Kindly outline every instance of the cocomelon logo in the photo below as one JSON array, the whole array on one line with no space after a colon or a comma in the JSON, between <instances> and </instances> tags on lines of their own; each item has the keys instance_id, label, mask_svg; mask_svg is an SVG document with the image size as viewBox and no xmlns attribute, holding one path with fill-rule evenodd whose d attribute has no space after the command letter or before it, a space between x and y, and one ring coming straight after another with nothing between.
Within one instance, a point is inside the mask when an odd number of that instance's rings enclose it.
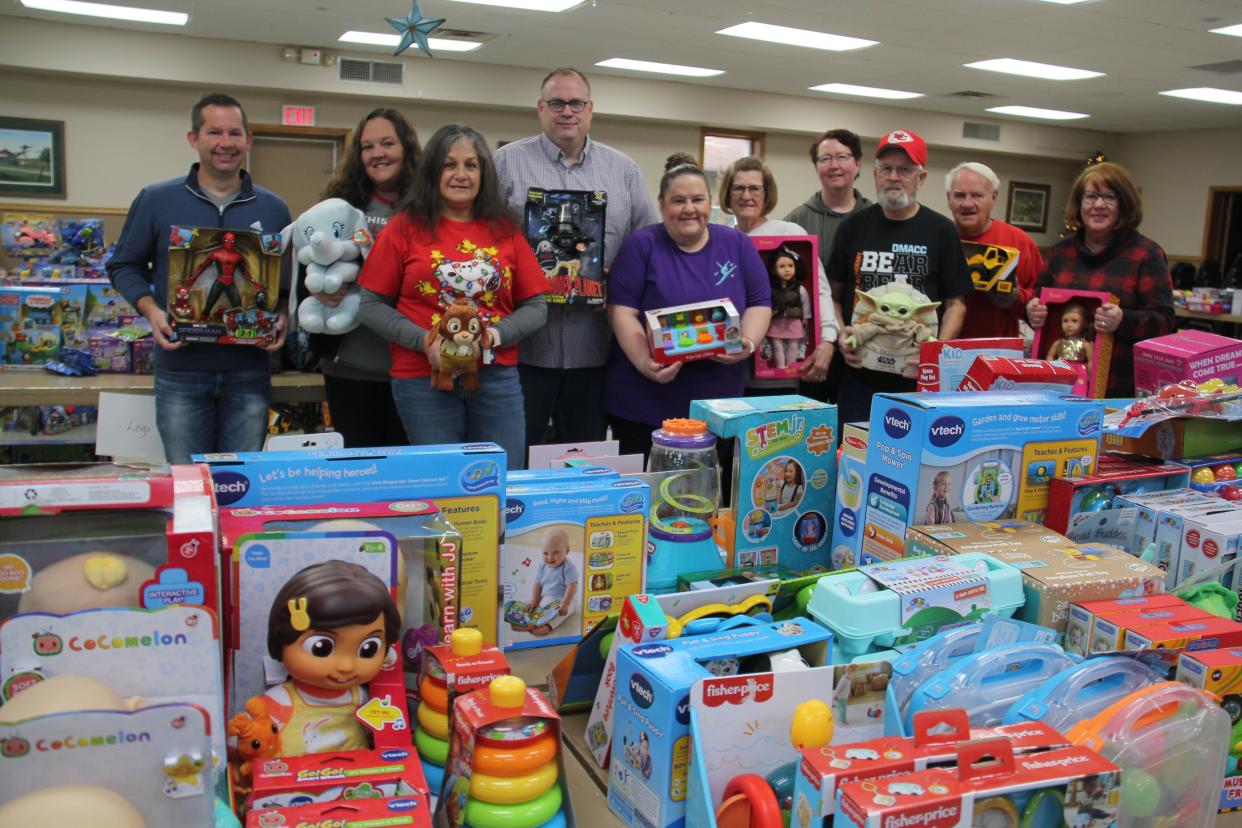
<instances>
[{"instance_id":1,"label":"cocomelon logo","mask_svg":"<svg viewBox=\"0 0 1242 828\"><path fill-rule=\"evenodd\" d=\"M797 413L793 413L786 417L766 422L747 430L745 438L746 449L752 459L797 445L804 439L806 426L805 416Z\"/></svg>"},{"instance_id":2,"label":"cocomelon logo","mask_svg":"<svg viewBox=\"0 0 1242 828\"><path fill-rule=\"evenodd\" d=\"M942 416L934 421L928 430L929 440L934 447L943 448L953 445L965 434L965 424L961 418L954 416Z\"/></svg>"},{"instance_id":3,"label":"cocomelon logo","mask_svg":"<svg viewBox=\"0 0 1242 828\"><path fill-rule=\"evenodd\" d=\"M640 708L645 709L650 708L654 700L654 695L652 687L650 683L645 677L640 674L633 674L630 679L629 687L631 698Z\"/></svg>"},{"instance_id":4,"label":"cocomelon logo","mask_svg":"<svg viewBox=\"0 0 1242 828\"><path fill-rule=\"evenodd\" d=\"M901 439L908 435L912 427L912 421L906 413L896 408L891 408L883 415L883 426L886 433L894 439Z\"/></svg>"},{"instance_id":5,"label":"cocomelon logo","mask_svg":"<svg viewBox=\"0 0 1242 828\"><path fill-rule=\"evenodd\" d=\"M33 744L26 739L19 736L0 739L0 758L19 758L30 754L32 748L37 752L42 753L102 747L112 747L152 742L151 733L145 731L136 733L122 730L114 733L91 735L75 735L49 739L43 738L37 739Z\"/></svg>"},{"instance_id":6,"label":"cocomelon logo","mask_svg":"<svg viewBox=\"0 0 1242 828\"><path fill-rule=\"evenodd\" d=\"M504 508L504 514L506 523L514 521L520 518L524 514L526 507L525 503L521 500L516 498L511 498L506 501Z\"/></svg>"},{"instance_id":7,"label":"cocomelon logo","mask_svg":"<svg viewBox=\"0 0 1242 828\"><path fill-rule=\"evenodd\" d=\"M54 656L60 654L63 650L64 645L61 637L49 631L44 631L33 634L33 648L36 655L43 656Z\"/></svg>"},{"instance_id":8,"label":"cocomelon logo","mask_svg":"<svg viewBox=\"0 0 1242 828\"><path fill-rule=\"evenodd\" d=\"M67 642L68 650L75 652L88 652L186 645L189 641L185 633L170 633L153 630L142 634L115 635L106 633L95 636L71 636ZM33 635L33 649L36 654L42 656L53 656L59 654L66 645L61 637L49 631Z\"/></svg>"},{"instance_id":9,"label":"cocomelon logo","mask_svg":"<svg viewBox=\"0 0 1242 828\"><path fill-rule=\"evenodd\" d=\"M213 474L213 483L216 494L218 506L227 506L239 501L247 494L250 487L250 481L248 477L239 473L231 471L218 471Z\"/></svg>"},{"instance_id":10,"label":"cocomelon logo","mask_svg":"<svg viewBox=\"0 0 1242 828\"><path fill-rule=\"evenodd\" d=\"M499 486L499 468L495 461L489 460L483 460L469 466L461 473L460 484L467 493L476 493L483 490Z\"/></svg>"}]
</instances>

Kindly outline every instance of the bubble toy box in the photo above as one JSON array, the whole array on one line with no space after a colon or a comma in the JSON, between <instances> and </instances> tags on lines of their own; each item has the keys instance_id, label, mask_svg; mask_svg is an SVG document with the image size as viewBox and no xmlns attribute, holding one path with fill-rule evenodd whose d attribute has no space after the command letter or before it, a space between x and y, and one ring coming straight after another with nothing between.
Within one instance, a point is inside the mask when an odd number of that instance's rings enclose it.
<instances>
[{"instance_id":1,"label":"bubble toy box","mask_svg":"<svg viewBox=\"0 0 1242 828\"><path fill-rule=\"evenodd\" d=\"M997 520L1014 517L1039 522L1045 514L1052 477L1088 473L1096 467L1102 417L1101 403L1047 392L992 392L944 395L884 394L873 398L864 488L865 508L861 554L862 563L902 557L907 526L915 524Z\"/></svg>"},{"instance_id":2,"label":"bubble toy box","mask_svg":"<svg viewBox=\"0 0 1242 828\"><path fill-rule=\"evenodd\" d=\"M721 544L731 552L730 565L744 568L767 564L780 564L797 573L828 570L836 483L835 454L837 431L837 407L794 394L732 399L696 400L691 403L690 417L703 420L719 439L736 440L731 498L731 528Z\"/></svg>"}]
</instances>

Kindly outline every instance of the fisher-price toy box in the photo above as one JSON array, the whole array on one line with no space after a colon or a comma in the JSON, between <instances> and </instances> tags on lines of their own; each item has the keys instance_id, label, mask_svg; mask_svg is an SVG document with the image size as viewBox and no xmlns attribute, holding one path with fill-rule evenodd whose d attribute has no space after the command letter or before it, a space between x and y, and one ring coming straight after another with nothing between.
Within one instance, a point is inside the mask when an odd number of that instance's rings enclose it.
<instances>
[{"instance_id":1,"label":"fisher-price toy box","mask_svg":"<svg viewBox=\"0 0 1242 828\"><path fill-rule=\"evenodd\" d=\"M618 608L625 596L643 592L646 558L647 526L650 493L647 483L629 478L591 478L563 473L559 481L507 486L505 512L506 536L499 561L502 596L499 644L506 649L523 649L577 642Z\"/></svg>"},{"instance_id":2,"label":"fisher-price toy box","mask_svg":"<svg viewBox=\"0 0 1242 828\"><path fill-rule=\"evenodd\" d=\"M831 643L831 634L806 617L784 621L750 625L724 632L621 647L618 651L617 688L608 792L609 808L627 824L663 828L679 828L685 824L690 751L689 704L691 687L698 679L738 675L739 681L728 690L736 693L759 692L758 681L772 676L756 675L753 681L746 681L745 673L771 673L769 654L797 649L808 666L823 666Z\"/></svg>"},{"instance_id":3,"label":"fisher-price toy box","mask_svg":"<svg viewBox=\"0 0 1242 828\"><path fill-rule=\"evenodd\" d=\"M1004 357L1021 358L1025 355L1023 338L1019 337L989 338L924 341L920 346L920 360L917 390L921 392L955 392L978 356L985 355Z\"/></svg>"},{"instance_id":4,"label":"fisher-price toy box","mask_svg":"<svg viewBox=\"0 0 1242 828\"><path fill-rule=\"evenodd\" d=\"M863 487L869 435L869 423L843 423L841 441L837 457L837 494L833 518L830 560L830 569L839 570L856 566L860 559L862 513L864 508L863 499Z\"/></svg>"},{"instance_id":5,"label":"fisher-price toy box","mask_svg":"<svg viewBox=\"0 0 1242 828\"><path fill-rule=\"evenodd\" d=\"M1048 508L1044 523L1059 532L1067 532L1074 515L1113 508L1115 495L1134 494L1182 488L1188 484L1190 472L1184 467L1176 464L1154 463L1138 458L1130 460L1115 460L1111 454L1100 457L1100 467L1091 473L1072 477L1056 477L1050 483Z\"/></svg>"},{"instance_id":6,"label":"fisher-price toy box","mask_svg":"<svg viewBox=\"0 0 1242 828\"><path fill-rule=\"evenodd\" d=\"M506 453L495 443L318 450L299 452L267 452L196 455L194 461L209 466L220 506L237 508L395 502L430 501L461 535L458 583L458 625L479 628L487 642L495 642L498 629L497 609L499 545L504 530L501 515L506 469Z\"/></svg>"},{"instance_id":7,"label":"fisher-price toy box","mask_svg":"<svg viewBox=\"0 0 1242 828\"><path fill-rule=\"evenodd\" d=\"M1095 468L1103 410L1098 402L1039 392L967 392L949 395L891 394L875 395L872 405L864 491L865 509L861 555L862 563L902 557L907 527L915 524L1000 520L1015 517L1040 523L1046 511L1049 481L1055 476L1087 473Z\"/></svg>"},{"instance_id":8,"label":"fisher-price toy box","mask_svg":"<svg viewBox=\"0 0 1242 828\"><path fill-rule=\"evenodd\" d=\"M731 553L730 565L746 568L765 564L780 564L796 572L825 571L828 565L832 529L829 524L835 508L835 453L837 438L837 407L794 394L732 399L695 400L691 402L690 416L707 422L709 429L721 439L735 441L731 499L733 527L724 544Z\"/></svg>"},{"instance_id":9,"label":"fisher-price toy box","mask_svg":"<svg viewBox=\"0 0 1242 828\"><path fill-rule=\"evenodd\" d=\"M1242 377L1242 341L1210 332L1189 329L1137 342L1134 348L1134 372L1136 393L1139 397L1154 394L1164 386L1187 380L1200 384L1217 377L1228 384L1237 384Z\"/></svg>"}]
</instances>

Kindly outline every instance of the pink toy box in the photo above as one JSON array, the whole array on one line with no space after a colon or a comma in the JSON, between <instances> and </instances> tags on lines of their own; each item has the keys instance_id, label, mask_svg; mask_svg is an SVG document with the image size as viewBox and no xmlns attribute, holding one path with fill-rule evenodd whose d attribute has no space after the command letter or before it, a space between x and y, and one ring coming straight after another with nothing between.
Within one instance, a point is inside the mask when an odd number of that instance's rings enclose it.
<instances>
[{"instance_id":1,"label":"pink toy box","mask_svg":"<svg viewBox=\"0 0 1242 828\"><path fill-rule=\"evenodd\" d=\"M1164 386L1189 379L1198 384L1217 377L1230 384L1237 384L1242 375L1242 341L1212 333L1195 330L1184 330L1136 343L1134 351L1136 393L1140 396L1153 394Z\"/></svg>"},{"instance_id":2,"label":"pink toy box","mask_svg":"<svg viewBox=\"0 0 1242 828\"><path fill-rule=\"evenodd\" d=\"M818 239L814 236L759 236L751 238L765 265L773 289L774 313L767 335L759 345L754 362L755 376L759 378L795 378L811 359L820 340L822 314L831 312L831 308L820 308L818 285ZM800 316L790 315L788 298L777 302L780 274L775 271L779 260L783 258L794 265L794 285L799 303ZM800 338L791 334L800 329Z\"/></svg>"},{"instance_id":3,"label":"pink toy box","mask_svg":"<svg viewBox=\"0 0 1242 828\"><path fill-rule=\"evenodd\" d=\"M1041 289L1040 302L1048 307L1048 315L1044 325L1036 331L1032 348L1032 356L1041 359L1062 359L1072 364L1079 373L1080 380L1074 392L1087 397L1100 398L1106 395L1113 345L1113 334L1103 334L1094 330L1094 313L1102 304L1118 302L1116 295L1097 291L1085 291L1046 287ZM1072 304L1082 309L1082 328L1078 336L1086 339L1087 362L1082 361L1062 348L1056 348L1066 338L1061 321Z\"/></svg>"}]
</instances>

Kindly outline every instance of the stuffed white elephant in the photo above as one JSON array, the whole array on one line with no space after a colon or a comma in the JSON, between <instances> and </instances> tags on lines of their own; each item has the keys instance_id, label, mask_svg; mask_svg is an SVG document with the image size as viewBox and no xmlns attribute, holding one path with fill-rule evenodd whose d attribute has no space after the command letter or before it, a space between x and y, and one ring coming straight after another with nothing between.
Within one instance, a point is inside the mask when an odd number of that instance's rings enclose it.
<instances>
[{"instance_id":1,"label":"stuffed white elephant","mask_svg":"<svg viewBox=\"0 0 1242 828\"><path fill-rule=\"evenodd\" d=\"M365 214L342 199L332 198L315 204L297 218L294 223L282 231L282 250L292 243L297 251L297 261L306 267L305 286L310 293L336 293L343 285L350 284L348 292L336 307L327 306L312 295L301 300L297 312L298 324L310 333L343 334L357 327L360 299L357 286L352 284L360 271L361 261L370 251L372 239L366 225Z\"/></svg>"}]
</instances>

